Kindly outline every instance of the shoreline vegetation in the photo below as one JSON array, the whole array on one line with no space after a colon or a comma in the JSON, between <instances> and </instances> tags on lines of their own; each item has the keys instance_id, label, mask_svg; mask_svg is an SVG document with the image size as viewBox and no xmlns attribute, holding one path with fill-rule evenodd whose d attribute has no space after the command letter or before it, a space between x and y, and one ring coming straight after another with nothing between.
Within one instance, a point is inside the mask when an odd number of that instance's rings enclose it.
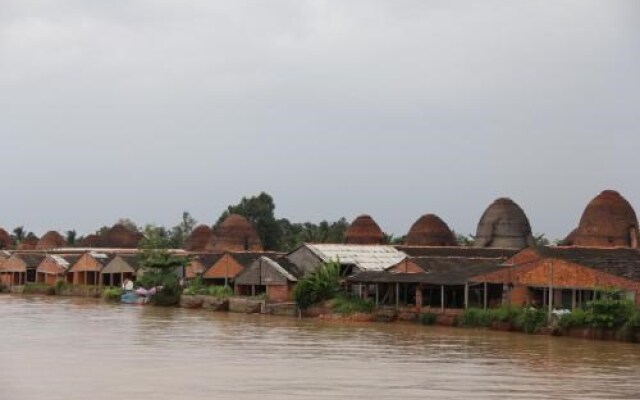
<instances>
[{"instance_id":1,"label":"shoreline vegetation","mask_svg":"<svg viewBox=\"0 0 640 400\"><path fill-rule=\"evenodd\" d=\"M595 301L587 310L580 309L565 315L548 317L544 310L530 308L506 306L492 309L469 308L454 316L426 312L422 313L391 309L375 309L375 305L370 302L348 296L340 295L333 299L312 306L305 310L301 310L292 303L284 303L267 305L264 296L232 296L228 290L218 289L194 293L186 289L177 303L170 306L198 310L207 310L285 316L299 318L313 318L327 322L352 323L405 323L445 327L456 329L479 329L526 334L560 336L594 340L604 340L640 343L640 311L629 307L624 301L612 300ZM56 292L42 286L34 285L20 293L0 292L6 295L31 296L76 297L89 297L112 304L119 304L122 289L116 287L104 288L102 292L95 292L91 295L77 294L69 284L63 292Z\"/></svg>"},{"instance_id":2,"label":"shoreline vegetation","mask_svg":"<svg viewBox=\"0 0 640 400\"><path fill-rule=\"evenodd\" d=\"M280 315L316 318L329 321L354 322L400 322L466 328L472 328L595 339L640 342L640 311L632 301L625 299L616 289L601 289L595 299L572 312L549 314L549 310L505 305L495 308L467 308L454 315L441 314L412 309L399 309L391 307L378 307L371 301L360 298L346 291L338 262L326 263L299 281L293 289L293 302L274 304L268 302L264 294L249 296L236 296L230 286L208 286L199 278L191 279L183 288L173 272L176 265L185 265L185 257L175 257L161 250L148 250L142 262L146 273L135 283L139 287L165 286L151 300L152 306L177 306L183 308ZM81 296L98 298L111 303L119 303L124 291L119 287L90 287L59 281L55 285L35 284L25 284L19 293L24 295ZM6 287L0 287L0 293L8 291Z\"/></svg>"}]
</instances>

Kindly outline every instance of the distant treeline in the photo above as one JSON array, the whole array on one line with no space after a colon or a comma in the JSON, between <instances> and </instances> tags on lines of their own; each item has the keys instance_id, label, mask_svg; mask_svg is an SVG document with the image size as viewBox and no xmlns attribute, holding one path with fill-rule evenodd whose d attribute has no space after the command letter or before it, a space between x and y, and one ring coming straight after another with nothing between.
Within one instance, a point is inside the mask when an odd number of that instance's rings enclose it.
<instances>
[{"instance_id":1,"label":"distant treeline","mask_svg":"<svg viewBox=\"0 0 640 400\"><path fill-rule=\"evenodd\" d=\"M305 242L320 243L342 243L349 223L344 216L335 221L309 222L292 222L285 218L275 218L275 202L269 194L263 192L255 196L243 197L236 205L229 205L225 211L219 216L213 228L219 224L230 214L239 214L247 218L256 228L265 250L290 251L295 249ZM184 212L180 223L172 227L153 225L139 226L130 219L123 218L116 222L121 224L133 231L141 232L148 237L153 236L155 241L160 241L162 246L168 248L182 248L186 240L198 223L189 212ZM34 234L25 230L22 225L13 230L11 235L15 245L19 244L28 236ZM71 247L83 242L84 237L78 237L75 230L65 231L65 239ZM457 240L460 245L473 245L474 239L472 235L458 235ZM405 238L387 234L385 236L387 244L401 244ZM538 245L547 245L551 242L542 234L536 234L535 239ZM104 225L94 233L100 235L110 228Z\"/></svg>"}]
</instances>

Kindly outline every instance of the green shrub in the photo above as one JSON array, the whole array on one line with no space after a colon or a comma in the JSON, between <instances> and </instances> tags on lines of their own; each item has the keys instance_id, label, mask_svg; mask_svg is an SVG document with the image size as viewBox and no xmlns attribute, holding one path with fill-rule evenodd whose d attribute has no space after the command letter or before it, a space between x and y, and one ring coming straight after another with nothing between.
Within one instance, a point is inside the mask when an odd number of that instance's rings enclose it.
<instances>
[{"instance_id":1,"label":"green shrub","mask_svg":"<svg viewBox=\"0 0 640 400\"><path fill-rule=\"evenodd\" d=\"M7 285L3 284L0 283L0 293L4 293L9 292L9 289Z\"/></svg>"},{"instance_id":2,"label":"green shrub","mask_svg":"<svg viewBox=\"0 0 640 400\"><path fill-rule=\"evenodd\" d=\"M586 310L587 316L586 321L589 326L596 328L618 328L625 324L632 316L635 310L635 306L633 302L622 298L620 293L613 289L598 291L595 300L590 301L587 305Z\"/></svg>"},{"instance_id":3,"label":"green shrub","mask_svg":"<svg viewBox=\"0 0 640 400\"><path fill-rule=\"evenodd\" d=\"M436 314L430 313L425 313L420 315L420 323L424 325L432 325L436 323L437 318Z\"/></svg>"},{"instance_id":4,"label":"green shrub","mask_svg":"<svg viewBox=\"0 0 640 400\"><path fill-rule=\"evenodd\" d=\"M478 308L466 308L463 312L459 320L459 325L465 327L486 327L490 326L494 319L494 316L492 310L486 310Z\"/></svg>"},{"instance_id":5,"label":"green shrub","mask_svg":"<svg viewBox=\"0 0 640 400\"><path fill-rule=\"evenodd\" d=\"M331 262L325 264L318 268L306 277L298 281L294 289L294 298L296 302L301 309L305 309L314 304L334 298L340 292L340 264L337 262Z\"/></svg>"},{"instance_id":6,"label":"green shrub","mask_svg":"<svg viewBox=\"0 0 640 400\"><path fill-rule=\"evenodd\" d=\"M233 290L231 287L227 286L208 286L204 291L206 295L211 296L218 298L227 298L232 296L233 294Z\"/></svg>"},{"instance_id":7,"label":"green shrub","mask_svg":"<svg viewBox=\"0 0 640 400\"><path fill-rule=\"evenodd\" d=\"M195 295L200 294L200 291L191 287L188 287L183 290L183 294L188 295Z\"/></svg>"},{"instance_id":8,"label":"green shrub","mask_svg":"<svg viewBox=\"0 0 640 400\"><path fill-rule=\"evenodd\" d=\"M629 326L635 328L640 328L640 310L636 308L628 319L626 323Z\"/></svg>"},{"instance_id":9,"label":"green shrub","mask_svg":"<svg viewBox=\"0 0 640 400\"><path fill-rule=\"evenodd\" d=\"M186 287L183 292L184 294L188 295L192 295L205 294L207 288L206 288L201 277L196 277L188 282Z\"/></svg>"},{"instance_id":10,"label":"green shrub","mask_svg":"<svg viewBox=\"0 0 640 400\"><path fill-rule=\"evenodd\" d=\"M498 308L487 310L491 313L493 321L503 322L508 323L513 323L518 317L522 311L522 308L516 307L509 305L505 305L507 306L502 306Z\"/></svg>"},{"instance_id":11,"label":"green shrub","mask_svg":"<svg viewBox=\"0 0 640 400\"><path fill-rule=\"evenodd\" d=\"M576 327L587 327L587 316L588 316L586 311L582 309L574 309L570 314L566 314L560 317L558 324L560 328L565 329Z\"/></svg>"},{"instance_id":12,"label":"green shrub","mask_svg":"<svg viewBox=\"0 0 640 400\"><path fill-rule=\"evenodd\" d=\"M546 311L532 308L525 308L521 310L514 322L516 327L521 329L527 333L535 333L547 324L547 316Z\"/></svg>"},{"instance_id":13,"label":"green shrub","mask_svg":"<svg viewBox=\"0 0 640 400\"><path fill-rule=\"evenodd\" d=\"M372 312L375 307L375 305L372 301L366 300L353 296L339 295L331 300L329 306L334 313L347 315L355 313L368 313Z\"/></svg>"},{"instance_id":14,"label":"green shrub","mask_svg":"<svg viewBox=\"0 0 640 400\"><path fill-rule=\"evenodd\" d=\"M122 289L118 287L113 287L111 288L107 288L103 290L102 297L105 300L111 302L120 302L120 299L123 293Z\"/></svg>"},{"instance_id":15,"label":"green shrub","mask_svg":"<svg viewBox=\"0 0 640 400\"><path fill-rule=\"evenodd\" d=\"M180 300L180 296L182 291L180 286L176 283L165 285L164 287L151 297L150 303L156 306L174 306L178 304Z\"/></svg>"},{"instance_id":16,"label":"green shrub","mask_svg":"<svg viewBox=\"0 0 640 400\"><path fill-rule=\"evenodd\" d=\"M60 280L56 282L55 287L55 293L58 295L62 294L64 291L68 289L69 285L66 281Z\"/></svg>"},{"instance_id":17,"label":"green shrub","mask_svg":"<svg viewBox=\"0 0 640 400\"><path fill-rule=\"evenodd\" d=\"M48 290L49 286L43 283L27 283L29 284L25 284L23 290L23 294L46 294Z\"/></svg>"}]
</instances>

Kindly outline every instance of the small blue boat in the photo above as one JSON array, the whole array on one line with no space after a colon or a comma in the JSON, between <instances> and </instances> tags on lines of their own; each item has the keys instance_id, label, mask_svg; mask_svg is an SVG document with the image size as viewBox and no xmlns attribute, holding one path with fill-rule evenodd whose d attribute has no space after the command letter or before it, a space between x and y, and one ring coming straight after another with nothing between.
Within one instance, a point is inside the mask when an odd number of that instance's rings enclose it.
<instances>
[{"instance_id":1,"label":"small blue boat","mask_svg":"<svg viewBox=\"0 0 640 400\"><path fill-rule=\"evenodd\" d=\"M145 304L149 301L146 297L137 295L135 292L127 292L121 295L121 303L128 304L141 304L139 305Z\"/></svg>"}]
</instances>

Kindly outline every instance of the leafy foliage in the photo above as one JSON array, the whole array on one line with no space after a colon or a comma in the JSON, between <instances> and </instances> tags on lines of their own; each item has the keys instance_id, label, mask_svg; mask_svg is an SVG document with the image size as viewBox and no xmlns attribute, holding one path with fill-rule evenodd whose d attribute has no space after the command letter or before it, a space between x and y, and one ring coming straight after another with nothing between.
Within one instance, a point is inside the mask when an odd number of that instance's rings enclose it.
<instances>
[{"instance_id":1,"label":"leafy foliage","mask_svg":"<svg viewBox=\"0 0 640 400\"><path fill-rule=\"evenodd\" d=\"M13 229L13 238L16 243L19 243L23 241L27 234L24 228L24 226L19 226Z\"/></svg>"},{"instance_id":2,"label":"leafy foliage","mask_svg":"<svg viewBox=\"0 0 640 400\"><path fill-rule=\"evenodd\" d=\"M583 327L587 326L587 312L582 309L574 309L571 313L563 315L559 320L558 324L560 328L567 329L573 327Z\"/></svg>"},{"instance_id":3,"label":"leafy foliage","mask_svg":"<svg viewBox=\"0 0 640 400\"><path fill-rule=\"evenodd\" d=\"M26 294L45 294L47 293L50 286L43 283L28 283L24 285L23 289L23 293Z\"/></svg>"},{"instance_id":4,"label":"leafy foliage","mask_svg":"<svg viewBox=\"0 0 640 400\"><path fill-rule=\"evenodd\" d=\"M372 301L359 298L359 297L340 294L330 301L329 306L334 313L342 314L347 315L355 313L368 313L372 312L375 307L375 305Z\"/></svg>"},{"instance_id":5,"label":"leafy foliage","mask_svg":"<svg viewBox=\"0 0 640 400\"><path fill-rule=\"evenodd\" d=\"M201 277L196 277L189 282L183 293L187 295L205 295L220 298L225 298L229 297L233 295L233 289L228 286L206 286L203 281Z\"/></svg>"},{"instance_id":6,"label":"leafy foliage","mask_svg":"<svg viewBox=\"0 0 640 400\"><path fill-rule=\"evenodd\" d=\"M312 305L323 301L332 299L336 297L340 290L340 264L337 262L329 262L320 267L299 281L294 288L294 298L296 302L301 309L305 309Z\"/></svg>"},{"instance_id":7,"label":"leafy foliage","mask_svg":"<svg viewBox=\"0 0 640 400\"><path fill-rule=\"evenodd\" d=\"M104 300L111 302L119 302L121 297L123 293L122 289L118 287L113 287L111 288L107 288L103 290L102 296Z\"/></svg>"},{"instance_id":8,"label":"leafy foliage","mask_svg":"<svg viewBox=\"0 0 640 400\"><path fill-rule=\"evenodd\" d=\"M66 242L69 246L73 246L76 244L77 236L77 232L74 230L69 230L67 231L66 232L66 239L65 237Z\"/></svg>"},{"instance_id":9,"label":"leafy foliage","mask_svg":"<svg viewBox=\"0 0 640 400\"><path fill-rule=\"evenodd\" d=\"M230 205L222 214L217 221L216 226L222 223L230 214L238 214L244 216L253 224L257 231L263 245L268 250L275 250L281 248L282 233L279 225L274 216L275 204L272 197L266 193L263 192L258 195L250 197L243 197L239 203L235 205Z\"/></svg>"},{"instance_id":10,"label":"leafy foliage","mask_svg":"<svg viewBox=\"0 0 640 400\"><path fill-rule=\"evenodd\" d=\"M523 308L516 318L514 322L515 326L521 329L527 333L535 333L547 324L547 313L543 310L531 308Z\"/></svg>"},{"instance_id":11,"label":"leafy foliage","mask_svg":"<svg viewBox=\"0 0 640 400\"><path fill-rule=\"evenodd\" d=\"M464 327L486 327L490 326L494 318L493 317L491 310L486 310L478 308L466 308L463 312L459 320L459 324Z\"/></svg>"},{"instance_id":12,"label":"leafy foliage","mask_svg":"<svg viewBox=\"0 0 640 400\"><path fill-rule=\"evenodd\" d=\"M280 250L290 251L295 249L306 243L339 243L343 242L344 236L349 224L345 218L341 218L334 222L323 221L318 224L309 222L301 223L292 223L286 219L282 219L278 220L282 235Z\"/></svg>"},{"instance_id":13,"label":"leafy foliage","mask_svg":"<svg viewBox=\"0 0 640 400\"><path fill-rule=\"evenodd\" d=\"M541 247L548 246L552 243L551 242L546 236L544 233L537 233L533 238L535 245Z\"/></svg>"},{"instance_id":14,"label":"leafy foliage","mask_svg":"<svg viewBox=\"0 0 640 400\"><path fill-rule=\"evenodd\" d=\"M632 301L624 299L621 293L614 289L605 289L596 292L596 299L589 302L583 310L577 309L570 314L562 316L559 321L559 326L563 328L578 327L582 327L605 328L609 329L618 328L629 323L633 324L635 316L640 312L636 310L635 305Z\"/></svg>"},{"instance_id":15,"label":"leafy foliage","mask_svg":"<svg viewBox=\"0 0 640 400\"><path fill-rule=\"evenodd\" d=\"M475 243L475 236L471 235L468 235L456 234L454 232L458 245L463 246L473 246Z\"/></svg>"},{"instance_id":16,"label":"leafy foliage","mask_svg":"<svg viewBox=\"0 0 640 400\"><path fill-rule=\"evenodd\" d=\"M263 192L256 196L243 197L238 204L229 206L218 219L216 226L220 224L231 214L238 214L243 216L254 225L265 249L269 250L292 251L304 243L341 243L349 224L344 217L334 222L323 221L317 224L309 222L299 223L293 223L287 219L275 219L275 204L273 198L268 194Z\"/></svg>"},{"instance_id":17,"label":"leafy foliage","mask_svg":"<svg viewBox=\"0 0 640 400\"><path fill-rule=\"evenodd\" d=\"M588 303L586 309L586 323L590 326L597 328L614 328L622 326L634 313L635 306L633 302L622 298L619 292L611 289L599 291L596 295L596 299Z\"/></svg>"},{"instance_id":18,"label":"leafy foliage","mask_svg":"<svg viewBox=\"0 0 640 400\"><path fill-rule=\"evenodd\" d=\"M182 270L189 262L188 257L173 255L166 250L172 244L163 233L162 230L154 227L148 227L145 230L145 237L140 243L140 263L143 270L142 276L138 280L138 284L146 288L162 286L162 289L152 297L152 303L156 305L166 306L178 304L181 291L178 278L178 272Z\"/></svg>"},{"instance_id":19,"label":"leafy foliage","mask_svg":"<svg viewBox=\"0 0 640 400\"><path fill-rule=\"evenodd\" d=\"M209 296L212 296L218 298L227 298L233 296L234 293L232 288L229 286L210 286L206 288L205 294Z\"/></svg>"},{"instance_id":20,"label":"leafy foliage","mask_svg":"<svg viewBox=\"0 0 640 400\"><path fill-rule=\"evenodd\" d=\"M499 308L491 309L469 308L464 310L459 320L460 325L466 327L489 327L495 322L510 323L528 333L534 333L545 325L547 321L546 314L543 310L538 310L530 308L519 308L511 306L504 306Z\"/></svg>"},{"instance_id":21,"label":"leafy foliage","mask_svg":"<svg viewBox=\"0 0 640 400\"><path fill-rule=\"evenodd\" d=\"M392 245L401 245L405 242L406 236L407 235L400 236L396 236L392 234L390 234L384 233L384 243Z\"/></svg>"},{"instance_id":22,"label":"leafy foliage","mask_svg":"<svg viewBox=\"0 0 640 400\"><path fill-rule=\"evenodd\" d=\"M430 313L424 313L420 315L420 323L424 325L434 325L436 322L437 318L436 314Z\"/></svg>"}]
</instances>

